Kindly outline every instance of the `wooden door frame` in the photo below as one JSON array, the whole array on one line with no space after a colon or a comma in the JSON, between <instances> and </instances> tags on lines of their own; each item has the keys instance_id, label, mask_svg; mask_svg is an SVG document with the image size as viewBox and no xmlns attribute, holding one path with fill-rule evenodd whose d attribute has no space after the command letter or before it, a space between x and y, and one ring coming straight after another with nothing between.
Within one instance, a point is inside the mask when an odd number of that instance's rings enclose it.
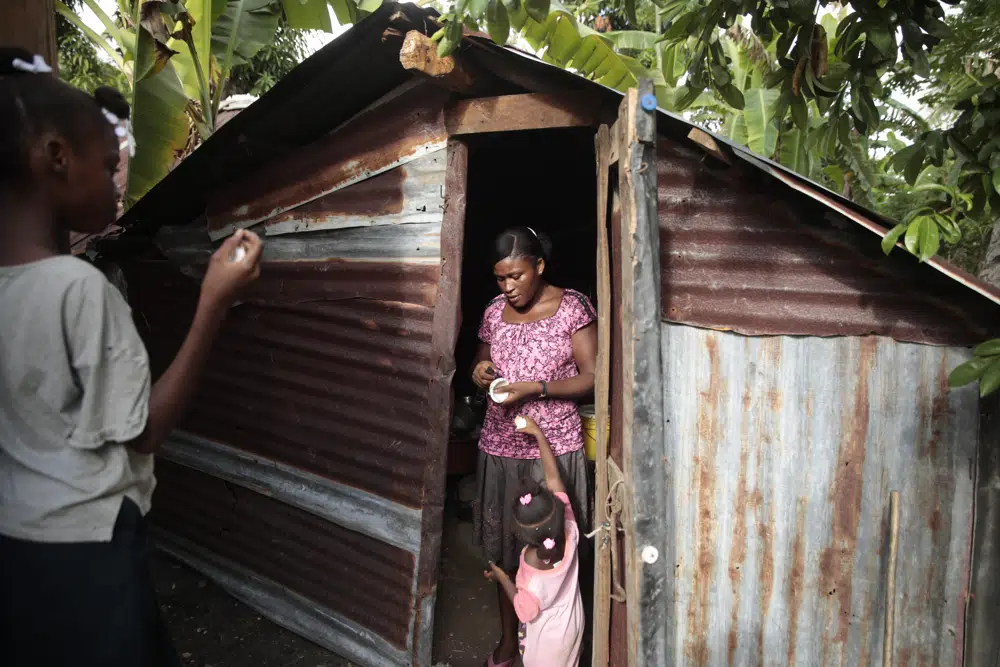
<instances>
[{"instance_id":1,"label":"wooden door frame","mask_svg":"<svg viewBox=\"0 0 1000 667\"><path fill-rule=\"evenodd\" d=\"M627 623L626 648L629 667L665 665L668 661L672 621L667 586L673 567L667 539L668 518L666 496L668 467L663 446L663 388L660 307L660 249L657 211L656 106L651 82L642 81L638 89L630 89L621 105L618 119L612 128L600 127L596 138L598 198L598 299L611 297L611 261L621 276L620 317L616 318L603 307L599 315L598 376L596 383L597 436L596 524L599 528L595 569L594 667L607 667L610 656L610 620L613 552L618 536L612 534L606 504L610 477L617 477L623 490L621 523L624 530L624 573ZM622 463L620 469L609 456L607 429L612 371L620 378L622 413L621 433ZM610 194L610 169L618 163L617 193L620 206L620 249L614 257L607 229ZM620 326L621 356L611 370L611 326Z\"/></svg>"},{"instance_id":2,"label":"wooden door frame","mask_svg":"<svg viewBox=\"0 0 1000 667\"><path fill-rule=\"evenodd\" d=\"M435 441L440 445L426 457L424 472L424 502L422 510L420 551L415 568L413 623L411 633L413 665L431 665L442 536L448 447L452 415L452 382L456 367L455 354L461 319L461 290L468 176L468 144L460 139L449 138L447 143L444 211L441 229L441 261L432 328L432 349L434 372L429 389L429 426L436 435Z\"/></svg>"}]
</instances>

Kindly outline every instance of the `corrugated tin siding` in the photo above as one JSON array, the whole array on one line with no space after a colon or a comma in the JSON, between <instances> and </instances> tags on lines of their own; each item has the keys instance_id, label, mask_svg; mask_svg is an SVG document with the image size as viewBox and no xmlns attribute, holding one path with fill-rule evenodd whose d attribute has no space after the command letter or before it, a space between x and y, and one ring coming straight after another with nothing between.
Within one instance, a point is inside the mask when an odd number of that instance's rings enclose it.
<instances>
[{"instance_id":1,"label":"corrugated tin siding","mask_svg":"<svg viewBox=\"0 0 1000 667\"><path fill-rule=\"evenodd\" d=\"M412 602L412 574L414 559L412 554L356 532L347 530L316 516L241 487L167 461L158 461L157 466L158 488L152 517L155 524L213 553L293 590L324 608L370 628L401 648L406 646Z\"/></svg>"},{"instance_id":2,"label":"corrugated tin siding","mask_svg":"<svg viewBox=\"0 0 1000 667\"><path fill-rule=\"evenodd\" d=\"M393 196L385 197L386 178L360 187L363 198L345 196L329 197L332 193L366 180L400 164L404 164L443 147L447 139L443 116L443 106L449 96L441 88L427 84L400 88L369 110L348 122L338 130L281 160L266 164L244 179L211 193L206 211L209 231L214 235L223 235L238 227L244 227L274 218L275 224L285 223L284 213L327 195L326 206L320 205L320 213L335 212L356 213L360 211L371 214L393 213L413 196L402 186L403 178L399 178ZM381 192L380 197L372 197L372 190Z\"/></svg>"},{"instance_id":3,"label":"corrugated tin siding","mask_svg":"<svg viewBox=\"0 0 1000 667\"><path fill-rule=\"evenodd\" d=\"M449 322L438 301L451 302L441 283L446 169L466 164L446 165L445 135L437 132L443 94L406 86L337 132L212 196L215 208L196 224L162 229L155 242L168 261L135 261L125 267L131 302L157 374L167 368L188 329L198 296L198 280L214 247L211 239L231 227L253 224L265 242L261 279L228 316L183 425L162 453L170 461L161 466L155 521L168 545L178 542L178 552L231 588L245 570L261 581L253 591L233 590L266 613L359 663L395 665L429 661L436 563L441 495L433 475L439 467L443 483L448 404ZM401 521L408 534L385 539L387 520ZM330 612L316 616L303 598ZM370 514L382 507L387 516Z\"/></svg>"},{"instance_id":4,"label":"corrugated tin siding","mask_svg":"<svg viewBox=\"0 0 1000 667\"><path fill-rule=\"evenodd\" d=\"M425 393L431 372L430 345L437 268L361 262L309 263L289 267L265 262L255 300L234 308L212 353L190 411L182 426L186 431L322 475L416 508L421 504L424 460L429 441ZM156 374L163 371L172 359L191 321L196 297L196 283L162 262L141 264L128 272L130 290Z\"/></svg>"},{"instance_id":5,"label":"corrugated tin siding","mask_svg":"<svg viewBox=\"0 0 1000 667\"><path fill-rule=\"evenodd\" d=\"M966 586L969 576L979 399L974 390L948 391L947 371L968 357L965 350L900 343L881 337L749 337L691 327L663 324L665 454L676 520L672 535L678 552L675 581L677 665L881 665L889 491L898 489L902 495L896 609L896 654L899 665L961 665Z\"/></svg>"},{"instance_id":6,"label":"corrugated tin siding","mask_svg":"<svg viewBox=\"0 0 1000 667\"><path fill-rule=\"evenodd\" d=\"M750 334L861 335L874 333L908 341L942 344L975 344L997 330L997 306L936 272L919 266L915 259L898 249L887 259L881 252L878 237L749 167L709 167L702 156L665 139L658 143L658 202L661 242L663 320Z\"/></svg>"}]
</instances>

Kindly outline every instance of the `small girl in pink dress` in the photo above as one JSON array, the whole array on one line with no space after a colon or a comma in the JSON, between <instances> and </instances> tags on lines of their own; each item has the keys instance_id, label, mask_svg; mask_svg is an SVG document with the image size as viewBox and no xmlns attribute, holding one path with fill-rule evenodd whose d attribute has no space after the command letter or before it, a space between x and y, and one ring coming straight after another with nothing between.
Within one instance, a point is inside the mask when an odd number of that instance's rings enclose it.
<instances>
[{"instance_id":1,"label":"small girl in pink dress","mask_svg":"<svg viewBox=\"0 0 1000 667\"><path fill-rule=\"evenodd\" d=\"M518 431L535 438L538 444L545 480L544 485L526 479L513 502L514 527L519 539L528 545L522 551L515 584L502 568L491 562L487 577L501 585L511 599L521 624L520 651L524 667L577 667L580 657L584 627L584 612L578 581L578 557L579 529L553 452L545 436L531 417L517 417Z\"/></svg>"}]
</instances>

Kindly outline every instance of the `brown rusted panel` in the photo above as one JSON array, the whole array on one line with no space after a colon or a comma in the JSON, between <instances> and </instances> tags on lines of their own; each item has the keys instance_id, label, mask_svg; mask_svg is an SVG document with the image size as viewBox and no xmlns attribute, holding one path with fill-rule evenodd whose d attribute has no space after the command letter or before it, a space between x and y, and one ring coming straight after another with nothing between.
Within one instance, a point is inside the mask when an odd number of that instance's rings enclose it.
<instances>
[{"instance_id":1,"label":"brown rusted panel","mask_svg":"<svg viewBox=\"0 0 1000 667\"><path fill-rule=\"evenodd\" d=\"M443 148L372 177L338 190L266 220L261 226L268 237L280 234L312 232L320 230L435 222L440 223L443 203L443 187L446 155Z\"/></svg>"},{"instance_id":2,"label":"brown rusted panel","mask_svg":"<svg viewBox=\"0 0 1000 667\"><path fill-rule=\"evenodd\" d=\"M152 518L155 525L195 543L217 555L234 562L372 630L400 648L406 647L412 600L413 555L406 551L336 525L309 513L186 467L159 460L156 471L159 483L155 494Z\"/></svg>"},{"instance_id":3,"label":"brown rusted panel","mask_svg":"<svg viewBox=\"0 0 1000 667\"><path fill-rule=\"evenodd\" d=\"M437 371L431 357L431 333L438 268L356 262L264 263L257 298L233 309L216 344L183 428L196 434L349 484L412 507L422 506L427 450L441 445L428 425L427 390ZM173 357L189 325L197 294L196 283L162 262L138 262L125 267L135 318L147 343L155 373L161 373Z\"/></svg>"},{"instance_id":4,"label":"brown rusted panel","mask_svg":"<svg viewBox=\"0 0 1000 667\"><path fill-rule=\"evenodd\" d=\"M1000 307L957 285L946 277L922 266L900 249L887 258L881 252L878 237L761 174L742 168L709 169L697 154L664 139L658 146L658 204L661 232L662 318L667 321L750 334L849 335L880 334L906 341L946 344L972 344L996 332Z\"/></svg>"},{"instance_id":5,"label":"brown rusted panel","mask_svg":"<svg viewBox=\"0 0 1000 667\"><path fill-rule=\"evenodd\" d=\"M208 227L211 232L223 232L233 228L249 226L392 167L428 151L430 146L437 148L446 140L442 109L448 94L432 86L417 86L353 119L336 131L278 161L267 164L243 179L220 188L209 195L207 211Z\"/></svg>"},{"instance_id":6,"label":"brown rusted panel","mask_svg":"<svg viewBox=\"0 0 1000 667\"><path fill-rule=\"evenodd\" d=\"M262 270L263 279L256 285L251 298L256 301L275 304L294 303L321 300L336 301L350 299L361 299L403 303L429 308L433 307L439 269L434 265L382 262L362 262L332 260L316 262L267 262Z\"/></svg>"}]
</instances>

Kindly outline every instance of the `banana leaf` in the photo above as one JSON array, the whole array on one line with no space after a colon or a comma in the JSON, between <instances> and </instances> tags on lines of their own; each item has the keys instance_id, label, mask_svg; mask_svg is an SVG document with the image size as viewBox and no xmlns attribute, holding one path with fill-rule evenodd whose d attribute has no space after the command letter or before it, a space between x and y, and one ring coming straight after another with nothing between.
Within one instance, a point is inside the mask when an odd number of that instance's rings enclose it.
<instances>
[{"instance_id":1,"label":"banana leaf","mask_svg":"<svg viewBox=\"0 0 1000 667\"><path fill-rule=\"evenodd\" d=\"M618 49L636 50L638 51L657 48L659 39L659 35L653 32L628 30L624 31L616 31L604 33L604 37L608 39Z\"/></svg>"},{"instance_id":2,"label":"banana leaf","mask_svg":"<svg viewBox=\"0 0 1000 667\"><path fill-rule=\"evenodd\" d=\"M190 44L183 38L174 38L167 43L168 47L178 52L172 63L187 95L194 100L207 100L208 86L211 80L212 34L213 24L226 8L226 0L186 0L185 5L187 18L182 21L190 27L181 32L189 33Z\"/></svg>"},{"instance_id":3,"label":"banana leaf","mask_svg":"<svg viewBox=\"0 0 1000 667\"><path fill-rule=\"evenodd\" d=\"M558 2L552 1L550 12L543 24L529 16L522 2L515 11L507 11L513 28L521 33L527 43L537 52L542 52L546 60L567 68L573 68L581 74L606 86L624 92L637 85L636 69L637 61L616 53L612 45L597 32L578 22L572 12ZM642 75L649 76L653 74L640 67Z\"/></svg>"},{"instance_id":4,"label":"banana leaf","mask_svg":"<svg viewBox=\"0 0 1000 667\"><path fill-rule=\"evenodd\" d=\"M187 144L190 124L185 111L188 100L178 75L169 62L158 72L135 82L133 98L133 131L136 138L136 155L129 159L125 204L126 209L144 195L169 172L178 154ZM140 48L144 37L140 34L139 38Z\"/></svg>"},{"instance_id":5,"label":"banana leaf","mask_svg":"<svg viewBox=\"0 0 1000 667\"><path fill-rule=\"evenodd\" d=\"M297 29L314 29L330 32L332 28L329 12L329 4L333 4L336 10L338 8L336 4L327 2L327 0L282 0L281 4L290 27ZM337 11L338 19L341 13Z\"/></svg>"},{"instance_id":6,"label":"banana leaf","mask_svg":"<svg viewBox=\"0 0 1000 667\"><path fill-rule=\"evenodd\" d=\"M795 128L781 133L780 141L781 145L779 160L781 164L804 176L809 176L811 168L810 150L807 144L808 135L805 131Z\"/></svg>"},{"instance_id":7,"label":"banana leaf","mask_svg":"<svg viewBox=\"0 0 1000 667\"><path fill-rule=\"evenodd\" d=\"M777 147L778 129L773 121L774 109L780 93L777 89L755 88L745 91L745 106L744 111L748 133L748 147L754 152L769 158L774 156Z\"/></svg>"}]
</instances>

